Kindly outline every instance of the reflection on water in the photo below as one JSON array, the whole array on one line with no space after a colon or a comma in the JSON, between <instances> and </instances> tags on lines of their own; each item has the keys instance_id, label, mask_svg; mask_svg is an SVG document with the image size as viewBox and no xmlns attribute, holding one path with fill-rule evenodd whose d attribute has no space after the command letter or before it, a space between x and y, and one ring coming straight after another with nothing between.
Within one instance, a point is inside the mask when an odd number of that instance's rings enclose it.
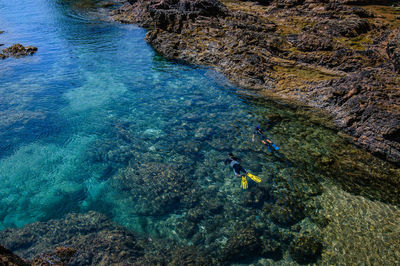
<instances>
[{"instance_id":1,"label":"reflection on water","mask_svg":"<svg viewBox=\"0 0 400 266\"><path fill-rule=\"evenodd\" d=\"M33 222L61 218L72 212L87 213L92 210L103 213L125 227L171 243L196 246L221 261L293 262L354 263L361 255L372 263L400 260L397 252L392 251L400 244L393 232L397 230L399 169L356 148L332 130L320 124L322 118L307 110L259 99L233 87L222 77L210 70L198 69L169 62L154 53L143 40L146 31L131 25L120 25L101 21L92 1L59 1L54 4L44 0L28 3L18 1L0 5L0 23L6 32L1 38L39 46L39 52L32 57L3 60L0 81L0 229L20 227ZM249 190L240 190L240 182L223 162L231 151L241 159L244 167L262 179L260 185L249 180ZM257 141L252 141L253 128L259 124L267 128L265 134L281 147L279 152L271 153ZM15 245L16 253L30 257L35 256L24 246L19 248ZM11 243L15 242L6 229L2 237ZM362 243L368 243L363 250L355 248Z\"/></svg>"}]
</instances>

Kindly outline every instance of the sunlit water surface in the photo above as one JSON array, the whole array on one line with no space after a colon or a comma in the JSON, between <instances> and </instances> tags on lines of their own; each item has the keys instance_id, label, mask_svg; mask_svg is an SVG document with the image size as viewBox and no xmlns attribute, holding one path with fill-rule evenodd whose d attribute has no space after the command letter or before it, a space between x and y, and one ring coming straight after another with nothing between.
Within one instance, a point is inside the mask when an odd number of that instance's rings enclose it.
<instances>
[{"instance_id":1,"label":"sunlit water surface","mask_svg":"<svg viewBox=\"0 0 400 266\"><path fill-rule=\"evenodd\" d=\"M107 22L85 2L73 1L0 1L0 29L5 31L0 37L0 42L8 46L14 43L37 46L39 50L35 55L17 59L7 59L0 63L0 229L23 226L30 223L63 217L68 213L95 210L106 214L115 221L133 230L193 244L193 238L177 235L175 227L196 204L187 199L176 199L179 205L170 200L160 203L164 198L156 190L163 185L149 179L172 175L182 175L174 185L182 198L193 192L203 202L201 194L211 191L209 200L223 203L230 216L225 215L224 226L233 228L238 215L228 211L229 207L243 209L244 216L256 215L259 222L276 226L275 220L263 215L265 208L251 209L240 204L247 192L240 189L240 182L223 162L230 151L242 158L244 167L264 179L260 185L272 189L275 196L288 190L306 194L307 198L298 201L310 201L328 222L319 224L307 217L281 230L288 233L309 232L322 236L324 247L321 263L357 262L360 256L372 257L370 262L385 261L398 262L399 255L389 243L399 243L395 234L400 215L397 206L370 200L381 197L385 202L391 201L375 191L366 191L346 182L348 175L381 172L383 176L396 176L399 172L397 168L370 156L347 143L332 130L319 125L317 120L305 115L302 111L249 96L232 86L221 76L210 70L177 64L163 59L144 42L145 30L133 25L123 25ZM254 126L267 124L268 118L277 121L265 134L281 147L280 154L271 155L258 141L251 141ZM229 235L219 232L213 241L223 245ZM318 185L320 192L313 192L309 181ZM362 163L352 162L353 158L369 158ZM378 170L365 167L371 163L380 166ZM208 246L206 236L200 244ZM361 242L366 248L357 248ZM290 259L286 251L283 258ZM250 189L256 185L250 181ZM382 221L386 227L382 230Z\"/></svg>"}]
</instances>

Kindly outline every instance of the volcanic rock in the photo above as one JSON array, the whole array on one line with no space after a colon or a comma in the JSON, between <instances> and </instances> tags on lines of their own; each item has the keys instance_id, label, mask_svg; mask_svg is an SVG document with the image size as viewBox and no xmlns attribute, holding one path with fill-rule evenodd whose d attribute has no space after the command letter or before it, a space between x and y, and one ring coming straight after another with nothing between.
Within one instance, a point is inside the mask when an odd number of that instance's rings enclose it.
<instances>
[{"instance_id":1,"label":"volcanic rock","mask_svg":"<svg viewBox=\"0 0 400 266\"><path fill-rule=\"evenodd\" d=\"M389 42L386 48L387 53L393 65L395 71L398 73L400 72L400 32L397 31L397 33L393 39Z\"/></svg>"},{"instance_id":2,"label":"volcanic rock","mask_svg":"<svg viewBox=\"0 0 400 266\"><path fill-rule=\"evenodd\" d=\"M305 235L301 235L291 242L289 249L290 254L292 258L301 264L306 264L316 262L318 258L321 254L323 246L319 239L314 237Z\"/></svg>"},{"instance_id":3,"label":"volcanic rock","mask_svg":"<svg viewBox=\"0 0 400 266\"><path fill-rule=\"evenodd\" d=\"M0 57L4 59L4 58L11 57L15 57L17 58L33 54L38 50L37 47L32 46L28 46L24 47L23 45L19 44L15 44L11 46L2 50L2 53L0 53Z\"/></svg>"},{"instance_id":4,"label":"volcanic rock","mask_svg":"<svg viewBox=\"0 0 400 266\"><path fill-rule=\"evenodd\" d=\"M0 232L0 238L3 244L17 254L29 259L35 259L39 262L40 257L49 257L53 255L57 255L57 261L68 261L70 265L110 265L114 263L131 263L139 257L143 255L143 248L137 243L136 238L133 234L122 227L115 224L103 215L92 211L85 214L70 214L61 220L52 220L48 222L39 222L28 225L20 229L6 229Z\"/></svg>"},{"instance_id":5,"label":"volcanic rock","mask_svg":"<svg viewBox=\"0 0 400 266\"><path fill-rule=\"evenodd\" d=\"M167 165L167 164L148 162L150 163L144 163L127 168L118 178L118 186L123 186L124 190L128 191L130 195L134 195L137 201L138 209L139 207L138 213L149 215L164 215L182 207L189 206L193 204L196 200L196 194L191 193L191 185L192 183L185 174L185 171L174 165Z\"/></svg>"},{"instance_id":6,"label":"volcanic rock","mask_svg":"<svg viewBox=\"0 0 400 266\"><path fill-rule=\"evenodd\" d=\"M30 265L30 264L16 255L6 248L4 246L0 245L0 265L11 266L26 266Z\"/></svg>"},{"instance_id":7,"label":"volcanic rock","mask_svg":"<svg viewBox=\"0 0 400 266\"><path fill-rule=\"evenodd\" d=\"M261 242L260 242L258 233L253 229L249 228L247 229L243 229L238 232L229 239L225 247L223 252L225 261L236 261L247 257L256 255L260 253L262 249Z\"/></svg>"}]
</instances>

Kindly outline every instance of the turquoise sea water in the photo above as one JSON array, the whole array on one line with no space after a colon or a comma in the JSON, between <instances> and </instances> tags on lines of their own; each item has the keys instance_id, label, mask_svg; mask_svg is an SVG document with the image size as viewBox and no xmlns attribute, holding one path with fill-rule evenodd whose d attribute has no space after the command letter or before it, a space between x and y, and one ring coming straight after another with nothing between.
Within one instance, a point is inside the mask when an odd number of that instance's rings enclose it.
<instances>
[{"instance_id":1,"label":"turquoise sea water","mask_svg":"<svg viewBox=\"0 0 400 266\"><path fill-rule=\"evenodd\" d=\"M203 160L209 151L205 141L214 138L234 143L232 136L249 133L258 121L250 106L234 93L235 89L214 72L168 62L156 54L144 41L145 30L132 25L123 25L102 22L87 8L60 1L19 1L11 3L3 2L1 6L1 25L6 31L1 37L6 46L18 42L39 47L39 51L34 56L17 59L8 59L1 62L0 90L1 96L1 154L0 160L1 190L0 228L19 227L31 222L60 217L71 211L81 211L107 203L114 205L109 211L118 216L127 216L121 208L119 199L113 197L113 188L108 188L108 179L131 159L140 160L141 156L150 156L149 161L178 161L184 163L191 163ZM185 153L174 152L170 147L176 146L179 141L194 141L199 150L197 155L189 154L191 158L185 159ZM103 152L116 153L110 160L94 160L92 154L111 141L117 141ZM127 131L130 145L118 142L120 131ZM231 150L226 148L220 152L223 159ZM131 154L121 155L122 151L128 150Z\"/></svg>"},{"instance_id":2,"label":"turquoise sea water","mask_svg":"<svg viewBox=\"0 0 400 266\"><path fill-rule=\"evenodd\" d=\"M339 137L336 131L319 125L318 119L309 116L300 109L260 99L231 85L220 75L211 70L178 64L164 59L158 55L144 42L145 30L133 25L122 25L105 21L100 9L94 9L90 1L16 1L0 1L0 29L5 31L0 37L0 42L8 46L14 43L37 46L39 50L33 56L17 59L10 58L0 62L0 229L19 227L35 222L64 217L67 213L94 210L104 213L115 221L133 230L206 247L216 243L223 246L230 234L228 229L247 219L266 227L276 227L291 236L302 230L323 234L325 222L317 222L319 217L304 218L314 210L323 210L323 204L314 199L330 188L338 186L349 192L375 200L390 201L377 188L381 184L369 183L361 178L378 175L397 177L398 169L363 152ZM223 162L231 151L241 158L243 166L263 179L261 191L249 180L250 191L263 194L267 189L272 196L261 196L266 203L258 203L240 188L240 182ZM214 212L207 211L208 218L196 225L193 234L179 233L179 224L185 223L185 217L199 206L216 211L215 224L209 225ZM257 141L251 142L253 128L257 125L267 125L269 120L276 123L265 134L282 148L278 154L271 154ZM339 234L336 227L330 230L331 235ZM272 212L264 211L271 206Z\"/></svg>"}]
</instances>

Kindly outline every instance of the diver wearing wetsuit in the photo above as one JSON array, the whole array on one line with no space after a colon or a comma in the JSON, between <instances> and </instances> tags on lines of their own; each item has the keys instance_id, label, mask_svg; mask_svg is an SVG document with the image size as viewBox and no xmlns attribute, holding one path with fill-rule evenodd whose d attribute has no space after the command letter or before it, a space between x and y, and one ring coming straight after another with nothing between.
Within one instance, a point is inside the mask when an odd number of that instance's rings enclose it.
<instances>
[{"instance_id":1,"label":"diver wearing wetsuit","mask_svg":"<svg viewBox=\"0 0 400 266\"><path fill-rule=\"evenodd\" d=\"M240 177L247 174L247 171L239 164L240 159L236 157L231 153L229 154L229 158L225 160L225 165L229 164L233 169L235 175L239 177Z\"/></svg>"},{"instance_id":2,"label":"diver wearing wetsuit","mask_svg":"<svg viewBox=\"0 0 400 266\"><path fill-rule=\"evenodd\" d=\"M254 141L255 134L256 136L257 134L260 138L262 143L267 146L268 151L271 152L274 150L279 150L279 147L277 146L263 134L263 132L260 126L257 126L253 132L252 141Z\"/></svg>"}]
</instances>

